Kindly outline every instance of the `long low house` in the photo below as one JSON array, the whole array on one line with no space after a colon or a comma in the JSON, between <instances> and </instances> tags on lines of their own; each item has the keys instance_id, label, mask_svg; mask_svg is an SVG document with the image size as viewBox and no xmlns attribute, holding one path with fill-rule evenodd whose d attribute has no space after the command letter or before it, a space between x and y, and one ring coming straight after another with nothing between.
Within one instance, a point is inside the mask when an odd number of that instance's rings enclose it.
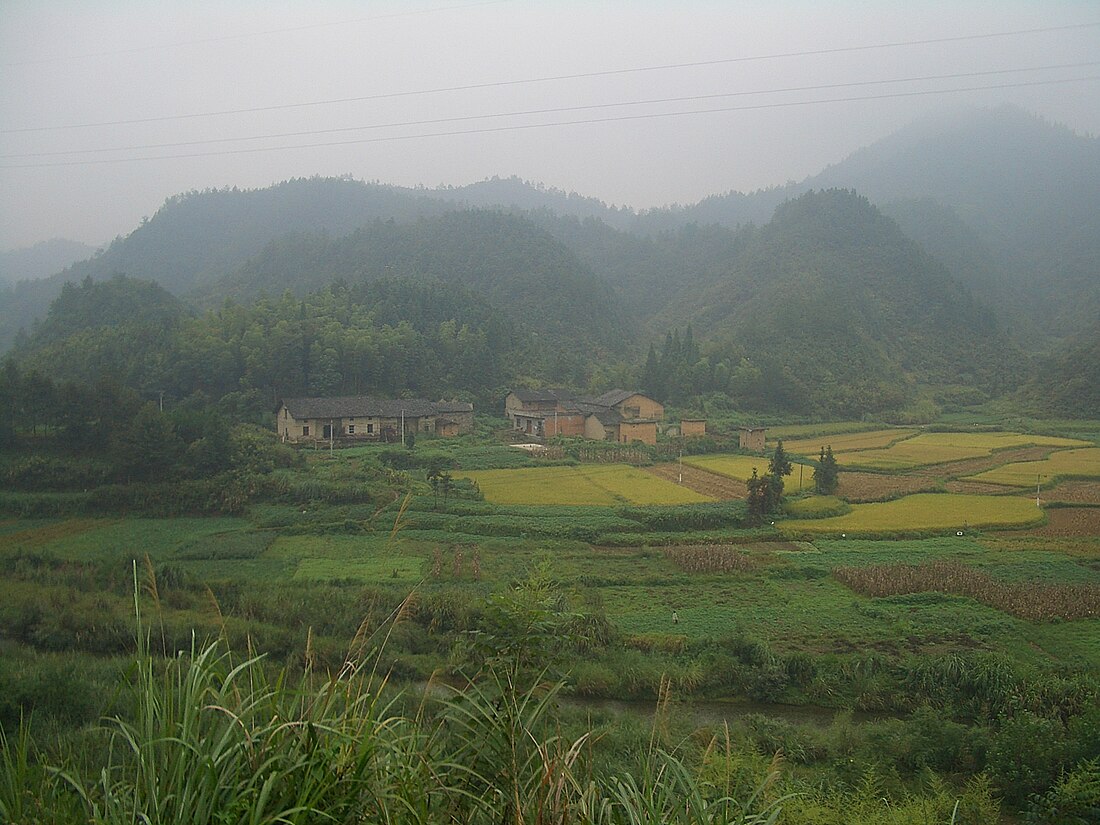
<instances>
[{"instance_id":1,"label":"long low house","mask_svg":"<svg viewBox=\"0 0 1100 825\"><path fill-rule=\"evenodd\" d=\"M471 432L473 428L473 405L465 402L449 401L434 402L423 399L381 399L363 396L284 399L277 413L277 430L283 441L294 443L330 442L338 440L397 441L409 433L453 436Z\"/></svg>"},{"instance_id":2,"label":"long low house","mask_svg":"<svg viewBox=\"0 0 1100 825\"><path fill-rule=\"evenodd\" d=\"M628 443L632 441L656 444L657 423L663 419L664 409L660 403L637 392L616 389L593 398L583 397L562 389L517 389L510 392L505 399L505 411L514 429L534 437L543 438L559 435Z\"/></svg>"}]
</instances>

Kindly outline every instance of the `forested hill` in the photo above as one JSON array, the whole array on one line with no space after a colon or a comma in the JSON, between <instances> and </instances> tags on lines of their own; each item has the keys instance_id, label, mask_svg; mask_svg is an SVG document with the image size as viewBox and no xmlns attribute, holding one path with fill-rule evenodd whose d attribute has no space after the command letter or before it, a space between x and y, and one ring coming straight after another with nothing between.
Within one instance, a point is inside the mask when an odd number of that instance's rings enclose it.
<instances>
[{"instance_id":1,"label":"forested hill","mask_svg":"<svg viewBox=\"0 0 1100 825\"><path fill-rule=\"evenodd\" d=\"M1032 379L1024 388L1022 394L1023 399L1040 414L1053 415L1070 418L1095 418L1100 410L1100 321L1088 331L1075 337L1063 351L1044 360Z\"/></svg>"},{"instance_id":2,"label":"forested hill","mask_svg":"<svg viewBox=\"0 0 1100 825\"><path fill-rule=\"evenodd\" d=\"M700 338L709 339L731 366L743 361L769 379L753 392L766 395L761 402L780 407L848 413L901 406L911 401L919 385L972 387L979 393L997 394L1014 385L1021 357L985 306L865 198L845 189L808 193L780 207L771 222L748 235L726 278L696 290L686 290L662 313L668 328L690 322Z\"/></svg>"},{"instance_id":3,"label":"forested hill","mask_svg":"<svg viewBox=\"0 0 1100 825\"><path fill-rule=\"evenodd\" d=\"M897 200L930 199L951 213L966 226L952 232L957 240L969 232L980 248L967 251L957 247L952 254L973 258L992 256L983 263L955 273L961 278L976 275L970 286L1011 319L1024 314L1046 335L1055 340L1085 330L1100 311L1100 171L1100 139L1081 136L1010 106L990 110L968 109L914 123L800 183L749 194L733 192L682 209L654 211L640 217L636 228L650 232L695 222L731 226L764 222L778 204L807 190L837 187L854 189L884 207Z\"/></svg>"},{"instance_id":4,"label":"forested hill","mask_svg":"<svg viewBox=\"0 0 1100 825\"><path fill-rule=\"evenodd\" d=\"M579 347L594 344L620 349L625 337L622 315L607 284L600 280L558 240L523 217L496 212L464 210L408 222L376 221L342 238L307 235L288 236L274 242L231 275L216 284L204 295L215 303L226 297L247 300L263 292L276 295L287 289L300 294L339 280L352 284L392 278L431 280L472 290L525 328L549 337L555 346Z\"/></svg>"},{"instance_id":5,"label":"forested hill","mask_svg":"<svg viewBox=\"0 0 1100 825\"><path fill-rule=\"evenodd\" d=\"M532 338L479 297L460 287L436 282L391 280L353 286L333 285L298 298L288 294L242 306L230 303L205 313L187 313L159 284L118 276L107 281L67 286L36 331L15 353L22 368L62 383L121 383L149 399L162 393L174 403L199 393L197 404L218 399L238 414L262 417L280 396L375 394L397 396L405 392L434 398L459 396L486 405L497 402L520 366L568 382L574 376L553 371L559 367L553 353L533 346Z\"/></svg>"},{"instance_id":6,"label":"forested hill","mask_svg":"<svg viewBox=\"0 0 1100 825\"><path fill-rule=\"evenodd\" d=\"M580 219L594 219L620 229L628 229L634 222L636 214L632 208L610 206L598 199L526 181L514 176L506 178L495 177L459 187L443 187L422 191L431 197L447 200L469 207L501 209L518 209L526 211L548 211L558 215Z\"/></svg>"},{"instance_id":7,"label":"forested hill","mask_svg":"<svg viewBox=\"0 0 1100 825\"><path fill-rule=\"evenodd\" d=\"M274 239L291 232L345 234L377 218L409 219L420 214L440 212L448 208L448 204L402 189L341 178L293 179L265 189L249 190L228 189L190 192L169 198L161 209L127 236L118 238L101 254L75 264L67 270L39 281L21 283L11 288L0 305L0 350L6 349L20 328L43 316L65 282L80 281L89 276L99 281L118 274L157 282L179 296L234 270Z\"/></svg>"}]
</instances>

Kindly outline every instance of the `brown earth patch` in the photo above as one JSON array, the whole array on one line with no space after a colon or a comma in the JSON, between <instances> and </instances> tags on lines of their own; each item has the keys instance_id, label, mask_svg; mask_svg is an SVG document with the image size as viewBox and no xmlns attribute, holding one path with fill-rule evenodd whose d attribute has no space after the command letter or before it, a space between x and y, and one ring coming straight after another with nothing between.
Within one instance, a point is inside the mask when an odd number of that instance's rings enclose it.
<instances>
[{"instance_id":1,"label":"brown earth patch","mask_svg":"<svg viewBox=\"0 0 1100 825\"><path fill-rule=\"evenodd\" d=\"M1046 513L1048 520L1047 524L1028 530L1014 532L1025 535L1048 537L1073 537L1100 536L1100 508L1083 507L1047 509Z\"/></svg>"},{"instance_id":2,"label":"brown earth patch","mask_svg":"<svg viewBox=\"0 0 1100 825\"><path fill-rule=\"evenodd\" d=\"M1042 491L1041 496L1043 500L1063 502L1100 505L1100 482L1096 481L1079 480L1062 482L1052 489ZM1027 495L1034 495L1033 491L1028 490Z\"/></svg>"},{"instance_id":3,"label":"brown earth patch","mask_svg":"<svg viewBox=\"0 0 1100 825\"><path fill-rule=\"evenodd\" d=\"M838 496L854 503L888 500L913 493L933 491L936 487L935 480L923 476L907 475L894 475L874 473L841 471L839 477Z\"/></svg>"},{"instance_id":4,"label":"brown earth patch","mask_svg":"<svg viewBox=\"0 0 1100 825\"><path fill-rule=\"evenodd\" d=\"M71 519L64 521L11 533L0 537L0 541L7 545L21 545L25 547L40 547L56 540L78 535L110 522L93 519Z\"/></svg>"},{"instance_id":5,"label":"brown earth patch","mask_svg":"<svg viewBox=\"0 0 1100 825\"><path fill-rule=\"evenodd\" d=\"M1018 492L1018 488L981 482L956 480L947 482L943 488L948 492L962 494L999 495L1009 495Z\"/></svg>"},{"instance_id":6,"label":"brown earth patch","mask_svg":"<svg viewBox=\"0 0 1100 825\"><path fill-rule=\"evenodd\" d=\"M747 488L744 482L684 464L682 471L682 485L693 491L719 500L742 499L747 496ZM669 462L641 468L652 474L676 484L680 477L680 469L677 462Z\"/></svg>"}]
</instances>

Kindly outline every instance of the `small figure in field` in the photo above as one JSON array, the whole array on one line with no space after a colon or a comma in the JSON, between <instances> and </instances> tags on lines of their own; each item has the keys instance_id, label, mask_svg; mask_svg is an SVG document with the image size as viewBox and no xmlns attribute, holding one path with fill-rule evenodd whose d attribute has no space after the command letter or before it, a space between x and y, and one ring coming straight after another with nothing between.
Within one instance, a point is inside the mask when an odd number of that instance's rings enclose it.
<instances>
[{"instance_id":1,"label":"small figure in field","mask_svg":"<svg viewBox=\"0 0 1100 825\"><path fill-rule=\"evenodd\" d=\"M672 616L672 623L674 624L678 624L679 620L677 611L673 611Z\"/></svg>"}]
</instances>

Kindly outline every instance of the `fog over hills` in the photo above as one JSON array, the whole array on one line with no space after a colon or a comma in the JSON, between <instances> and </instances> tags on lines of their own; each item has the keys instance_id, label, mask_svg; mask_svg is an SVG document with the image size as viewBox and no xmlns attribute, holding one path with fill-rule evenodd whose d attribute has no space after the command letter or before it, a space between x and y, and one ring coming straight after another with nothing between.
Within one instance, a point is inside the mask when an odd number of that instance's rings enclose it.
<instances>
[{"instance_id":1,"label":"fog over hills","mask_svg":"<svg viewBox=\"0 0 1100 825\"><path fill-rule=\"evenodd\" d=\"M41 242L30 247L0 252L0 283L6 282L13 283L23 280L33 280L53 275L73 263L84 260L95 254L97 248L83 243L66 239L58 238Z\"/></svg>"},{"instance_id":2,"label":"fog over hills","mask_svg":"<svg viewBox=\"0 0 1100 825\"><path fill-rule=\"evenodd\" d=\"M470 186L411 189L339 178L297 179L259 190L213 190L173 196L153 217L99 254L46 279L8 287L0 313L0 345L44 312L65 281L108 278L116 274L152 281L199 306L289 291L301 295L332 283L399 278L449 281L480 294L526 328L639 352L674 326L692 323L700 340L735 351L749 345L770 322L780 329L775 350L793 363L814 347L801 328L826 311L836 335L849 334L851 358L805 374L827 373L838 381L852 367L870 382L968 382L992 392L1005 389L1000 360L983 342L1007 354L1017 344L1038 352L1086 332L1100 302L1100 143L1011 108L965 110L920 121L797 184L749 193L726 193L686 207L639 212L513 178L491 179ZM797 200L794 207L776 209L807 192L836 189L848 194ZM979 353L972 371L950 354L955 349ZM779 309L786 302L798 324L784 324ZM870 233L856 245L852 232ZM828 351L844 351L837 338Z\"/></svg>"}]
</instances>

